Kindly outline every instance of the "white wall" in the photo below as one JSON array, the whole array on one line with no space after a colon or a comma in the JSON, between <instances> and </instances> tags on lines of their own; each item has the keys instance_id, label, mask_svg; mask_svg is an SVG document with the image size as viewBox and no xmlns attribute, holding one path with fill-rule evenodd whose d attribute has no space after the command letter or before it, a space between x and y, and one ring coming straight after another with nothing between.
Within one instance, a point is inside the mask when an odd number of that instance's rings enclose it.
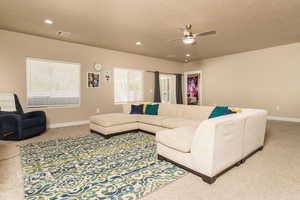
<instances>
[{"instance_id":1,"label":"white wall","mask_svg":"<svg viewBox=\"0 0 300 200\"><path fill-rule=\"evenodd\" d=\"M87 120L92 115L96 114L96 108L100 108L101 113L117 112L121 110L121 105L114 105L114 94L113 81L110 83L104 83L98 88L87 88L86 84L88 71L95 71L94 64L99 63L103 64L104 70L108 70L112 71L114 67L121 67L157 71L180 73L184 70L182 63L168 61L160 59L133 54L76 44L24 34L0 30L0 92L13 92L17 93L23 106L26 111L30 111L33 109L28 109L26 105L26 57L40 58L67 61L81 64L81 103L80 107L68 108L44 108L47 114L49 123L57 123ZM144 91L145 101L153 101L153 95L150 91L154 86L154 74L145 72Z\"/></svg>"},{"instance_id":2,"label":"white wall","mask_svg":"<svg viewBox=\"0 0 300 200\"><path fill-rule=\"evenodd\" d=\"M275 116L300 118L300 43L293 44L235 54L213 58L191 63L185 64L184 71L197 70L202 70L203 74L203 91L204 89L203 103L207 105L231 105L243 107L261 108L269 110L269 115ZM279 110L275 109L279 105Z\"/></svg>"}]
</instances>

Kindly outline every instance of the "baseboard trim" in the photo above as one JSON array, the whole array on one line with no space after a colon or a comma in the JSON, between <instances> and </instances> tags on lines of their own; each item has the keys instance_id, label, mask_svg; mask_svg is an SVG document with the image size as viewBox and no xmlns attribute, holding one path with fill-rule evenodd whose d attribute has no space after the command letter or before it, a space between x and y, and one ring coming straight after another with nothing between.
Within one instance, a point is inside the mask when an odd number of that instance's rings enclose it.
<instances>
[{"instance_id":1,"label":"baseboard trim","mask_svg":"<svg viewBox=\"0 0 300 200\"><path fill-rule=\"evenodd\" d=\"M300 118L296 118L284 117L272 116L268 116L267 119L268 120L284 121L291 122L300 122Z\"/></svg>"},{"instance_id":2,"label":"baseboard trim","mask_svg":"<svg viewBox=\"0 0 300 200\"><path fill-rule=\"evenodd\" d=\"M56 123L48 125L48 128L58 128L71 126L75 126L84 125L89 123L89 120L84 120L82 121L76 121L68 122L60 123Z\"/></svg>"}]
</instances>

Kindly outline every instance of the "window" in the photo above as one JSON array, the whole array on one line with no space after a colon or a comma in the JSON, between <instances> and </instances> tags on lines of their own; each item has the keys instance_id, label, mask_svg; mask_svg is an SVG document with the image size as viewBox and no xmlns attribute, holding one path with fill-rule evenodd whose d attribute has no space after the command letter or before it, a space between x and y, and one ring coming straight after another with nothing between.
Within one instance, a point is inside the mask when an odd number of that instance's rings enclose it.
<instances>
[{"instance_id":1,"label":"window","mask_svg":"<svg viewBox=\"0 0 300 200\"><path fill-rule=\"evenodd\" d=\"M160 85L161 99L162 103L167 103L176 104L176 77L175 75L161 74L160 75Z\"/></svg>"},{"instance_id":2,"label":"window","mask_svg":"<svg viewBox=\"0 0 300 200\"><path fill-rule=\"evenodd\" d=\"M123 69L119 68L115 68L114 71L114 99L115 103L123 103L130 102L143 101L143 71L139 70Z\"/></svg>"},{"instance_id":3,"label":"window","mask_svg":"<svg viewBox=\"0 0 300 200\"><path fill-rule=\"evenodd\" d=\"M80 63L71 63L60 61L56 61L40 59L32 58L27 58L26 62L27 68L27 93L28 105L29 107L52 106L59 106L80 105Z\"/></svg>"}]
</instances>

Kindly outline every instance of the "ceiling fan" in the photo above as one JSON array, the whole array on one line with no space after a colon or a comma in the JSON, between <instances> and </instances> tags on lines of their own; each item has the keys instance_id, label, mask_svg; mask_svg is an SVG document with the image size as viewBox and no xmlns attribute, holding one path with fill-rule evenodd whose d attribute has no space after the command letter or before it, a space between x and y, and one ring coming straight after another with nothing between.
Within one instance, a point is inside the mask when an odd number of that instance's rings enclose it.
<instances>
[{"instance_id":1,"label":"ceiling fan","mask_svg":"<svg viewBox=\"0 0 300 200\"><path fill-rule=\"evenodd\" d=\"M199 33L192 33L192 25L190 24L188 24L184 26L186 27L179 29L183 31L183 37L172 40L169 40L169 42L177 41L180 40L185 44L187 45L196 44L196 41L197 37L211 35L216 34L216 31L211 31Z\"/></svg>"}]
</instances>

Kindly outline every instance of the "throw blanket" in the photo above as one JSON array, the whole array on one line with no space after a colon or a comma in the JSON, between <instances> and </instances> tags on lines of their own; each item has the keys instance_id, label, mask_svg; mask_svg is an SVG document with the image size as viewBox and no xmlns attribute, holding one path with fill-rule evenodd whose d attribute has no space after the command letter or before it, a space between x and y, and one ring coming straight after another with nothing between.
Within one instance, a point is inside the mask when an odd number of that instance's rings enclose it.
<instances>
[{"instance_id":1,"label":"throw blanket","mask_svg":"<svg viewBox=\"0 0 300 200\"><path fill-rule=\"evenodd\" d=\"M0 111L10 112L14 112L16 111L16 107L15 102L14 95L10 93L0 93Z\"/></svg>"}]
</instances>

